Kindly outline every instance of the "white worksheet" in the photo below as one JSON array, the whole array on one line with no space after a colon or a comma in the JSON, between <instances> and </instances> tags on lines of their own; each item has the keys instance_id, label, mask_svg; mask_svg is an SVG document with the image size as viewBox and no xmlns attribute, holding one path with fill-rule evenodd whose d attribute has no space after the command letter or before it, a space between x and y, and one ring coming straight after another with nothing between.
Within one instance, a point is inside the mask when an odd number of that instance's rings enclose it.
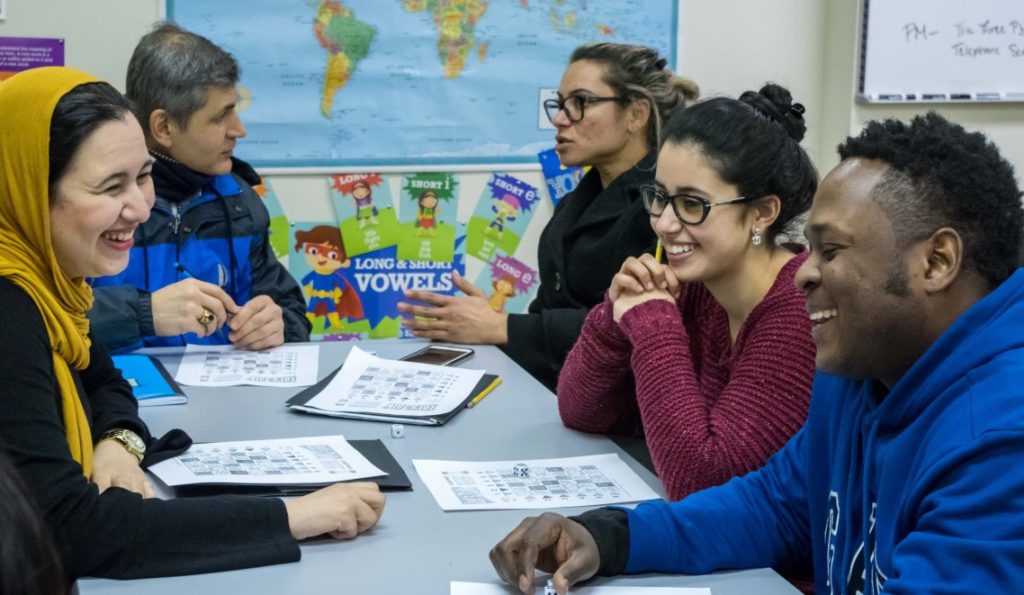
<instances>
[{"instance_id":1,"label":"white worksheet","mask_svg":"<svg viewBox=\"0 0 1024 595\"><path fill-rule=\"evenodd\" d=\"M237 349L229 345L188 345L175 376L177 382L184 385L209 387L247 385L283 387L308 386L316 383L319 360L319 345L283 345L266 351L253 351Z\"/></svg>"},{"instance_id":2,"label":"white worksheet","mask_svg":"<svg viewBox=\"0 0 1024 595\"><path fill-rule=\"evenodd\" d=\"M354 448L340 435L327 436L196 444L183 454L152 466L148 469L169 486L200 484L241 484L282 486L287 485L317 485L386 475Z\"/></svg>"},{"instance_id":3,"label":"white worksheet","mask_svg":"<svg viewBox=\"0 0 1024 595\"><path fill-rule=\"evenodd\" d=\"M467 399L483 375L484 371L379 358L353 346L340 371L320 393L305 403L304 408L330 412L351 412L409 416L434 416L450 412Z\"/></svg>"},{"instance_id":4,"label":"white worksheet","mask_svg":"<svg viewBox=\"0 0 1024 595\"><path fill-rule=\"evenodd\" d=\"M609 586L608 586L594 586L590 587L573 587L570 592L574 595L712 595L710 588L666 587ZM451 581L450 595L509 595L510 589L502 585L497 584ZM536 595L545 595L544 586L544 581L537 579L534 584L540 583L535 591Z\"/></svg>"},{"instance_id":5,"label":"white worksheet","mask_svg":"<svg viewBox=\"0 0 1024 595\"><path fill-rule=\"evenodd\" d=\"M513 461L468 462L463 461L413 460L416 470L442 509L447 511L497 509L540 509L602 505L656 499L660 497L615 454L606 454L564 458Z\"/></svg>"}]
</instances>

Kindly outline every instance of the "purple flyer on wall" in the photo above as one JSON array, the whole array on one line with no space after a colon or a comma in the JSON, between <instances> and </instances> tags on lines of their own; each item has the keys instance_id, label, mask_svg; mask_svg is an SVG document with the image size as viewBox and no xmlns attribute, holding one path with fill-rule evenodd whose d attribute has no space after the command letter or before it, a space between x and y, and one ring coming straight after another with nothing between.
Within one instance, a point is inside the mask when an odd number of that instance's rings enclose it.
<instances>
[{"instance_id":1,"label":"purple flyer on wall","mask_svg":"<svg viewBox=\"0 0 1024 595\"><path fill-rule=\"evenodd\" d=\"M21 71L44 66L64 66L64 38L44 38L4 37L0 36L0 81L4 80Z\"/></svg>"}]
</instances>

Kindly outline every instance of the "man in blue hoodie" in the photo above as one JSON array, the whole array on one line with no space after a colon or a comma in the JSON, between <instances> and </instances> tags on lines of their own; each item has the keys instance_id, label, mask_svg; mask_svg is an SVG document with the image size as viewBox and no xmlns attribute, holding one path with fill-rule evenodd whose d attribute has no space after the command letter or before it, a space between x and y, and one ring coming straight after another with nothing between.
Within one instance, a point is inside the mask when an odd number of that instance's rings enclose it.
<instances>
[{"instance_id":1,"label":"man in blue hoodie","mask_svg":"<svg viewBox=\"0 0 1024 595\"><path fill-rule=\"evenodd\" d=\"M274 255L269 242L269 213L253 186L261 182L253 168L232 156L237 143L247 133L239 115L239 67L234 57L205 38L168 23L160 23L137 44L128 67L126 88L146 135L147 145L154 158L152 175L157 197L148 221L137 227L116 229L105 235L113 250L131 249L129 266L122 274L93 280L95 302L89 314L94 336L111 351L153 346L176 346L188 343L227 344L254 350L271 348L286 342L308 341L309 331L305 300L296 282Z\"/></svg>"},{"instance_id":2,"label":"man in blue hoodie","mask_svg":"<svg viewBox=\"0 0 1024 595\"><path fill-rule=\"evenodd\" d=\"M655 572L698 574L724 569L813 564L816 593L1007 593L1020 591L1024 556L1024 409L1024 272L1020 271L1024 214L1012 167L986 139L931 113L906 124L893 120L872 123L838 148L842 161L820 185L805 229L812 253L795 280L806 291L819 367L806 426L761 469L675 503L644 503L634 510L601 508L570 520L551 513L525 520L490 552L501 578L531 593L535 567L551 573L558 593L594 575Z\"/></svg>"}]
</instances>

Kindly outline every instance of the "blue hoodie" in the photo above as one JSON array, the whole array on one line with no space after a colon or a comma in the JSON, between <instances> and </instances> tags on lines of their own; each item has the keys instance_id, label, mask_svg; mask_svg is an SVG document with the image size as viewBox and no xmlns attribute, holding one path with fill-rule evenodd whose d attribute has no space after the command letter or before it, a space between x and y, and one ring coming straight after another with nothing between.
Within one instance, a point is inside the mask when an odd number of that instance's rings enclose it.
<instances>
[{"instance_id":1,"label":"blue hoodie","mask_svg":"<svg viewBox=\"0 0 1024 595\"><path fill-rule=\"evenodd\" d=\"M1024 269L1019 271L959 317L880 401L883 390L876 382L849 380L821 373L815 379L809 416L804 428L758 471L674 503L644 503L628 513L630 548L626 572L705 573L716 569L785 566L812 552L817 593L1007 593L1024 591Z\"/></svg>"}]
</instances>

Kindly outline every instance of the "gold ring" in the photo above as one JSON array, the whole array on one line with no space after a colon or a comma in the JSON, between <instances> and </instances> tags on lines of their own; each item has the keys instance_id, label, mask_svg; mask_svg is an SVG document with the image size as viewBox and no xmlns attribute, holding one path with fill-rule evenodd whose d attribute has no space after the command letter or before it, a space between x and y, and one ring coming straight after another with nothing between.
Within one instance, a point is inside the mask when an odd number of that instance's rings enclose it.
<instances>
[{"instance_id":1,"label":"gold ring","mask_svg":"<svg viewBox=\"0 0 1024 595\"><path fill-rule=\"evenodd\" d=\"M204 327L208 327L215 319L215 314L209 309L204 307L203 315L196 320Z\"/></svg>"}]
</instances>

